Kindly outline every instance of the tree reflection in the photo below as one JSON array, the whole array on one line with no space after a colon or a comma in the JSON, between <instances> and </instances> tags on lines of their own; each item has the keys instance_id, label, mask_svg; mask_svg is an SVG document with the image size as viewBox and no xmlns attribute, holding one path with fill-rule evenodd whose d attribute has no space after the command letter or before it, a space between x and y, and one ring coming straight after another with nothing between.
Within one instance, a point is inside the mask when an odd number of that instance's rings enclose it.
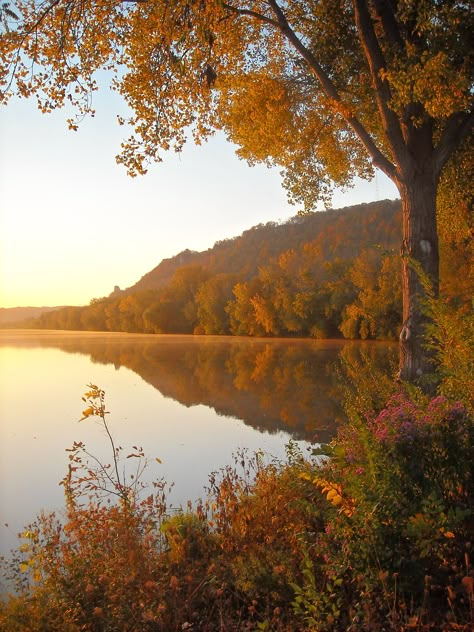
<instances>
[{"instance_id":1,"label":"tree reflection","mask_svg":"<svg viewBox=\"0 0 474 632\"><path fill-rule=\"evenodd\" d=\"M261 432L287 432L295 439L326 442L333 436L338 423L343 419L344 381L341 377L340 360L353 364L370 361L388 373L391 356L396 352L396 346L384 343L334 341L247 339L217 337L165 336L90 335L35 332L29 332L26 338L12 331L8 338L14 338L16 346L56 347L68 353L81 353L89 356L93 362L129 368L164 395L187 407L202 404L215 410L218 415L237 418ZM2 345L7 341L6 336L2 336Z\"/></svg>"}]
</instances>

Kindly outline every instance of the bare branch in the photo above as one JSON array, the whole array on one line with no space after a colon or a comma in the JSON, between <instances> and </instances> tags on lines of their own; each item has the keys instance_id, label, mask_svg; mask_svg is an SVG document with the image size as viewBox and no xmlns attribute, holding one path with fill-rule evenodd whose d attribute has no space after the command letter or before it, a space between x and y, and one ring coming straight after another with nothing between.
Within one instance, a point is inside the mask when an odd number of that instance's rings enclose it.
<instances>
[{"instance_id":1,"label":"bare branch","mask_svg":"<svg viewBox=\"0 0 474 632\"><path fill-rule=\"evenodd\" d=\"M248 9L240 9L232 5L227 3L223 3L223 7L233 13L237 15L252 17L258 20L258 21L266 23L277 28L279 27L278 23L272 19L265 15Z\"/></svg>"}]
</instances>

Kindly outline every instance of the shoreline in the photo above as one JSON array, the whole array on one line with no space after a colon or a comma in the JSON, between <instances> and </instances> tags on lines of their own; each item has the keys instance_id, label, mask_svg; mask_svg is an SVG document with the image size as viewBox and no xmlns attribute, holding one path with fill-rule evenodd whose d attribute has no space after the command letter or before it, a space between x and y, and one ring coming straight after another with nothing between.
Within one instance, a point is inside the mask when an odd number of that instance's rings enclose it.
<instances>
[{"instance_id":1,"label":"shoreline","mask_svg":"<svg viewBox=\"0 0 474 632\"><path fill-rule=\"evenodd\" d=\"M19 339L48 338L54 339L65 338L80 338L117 340L134 339L138 340L179 342L196 343L214 342L229 343L234 341L251 343L267 343L316 344L323 347L341 347L350 343L373 345L398 345L397 341L383 340L370 340L335 338L326 338L322 339L297 337L261 337L218 335L174 334L158 334L131 332L90 331L84 330L13 329L0 327L0 343L11 340Z\"/></svg>"}]
</instances>

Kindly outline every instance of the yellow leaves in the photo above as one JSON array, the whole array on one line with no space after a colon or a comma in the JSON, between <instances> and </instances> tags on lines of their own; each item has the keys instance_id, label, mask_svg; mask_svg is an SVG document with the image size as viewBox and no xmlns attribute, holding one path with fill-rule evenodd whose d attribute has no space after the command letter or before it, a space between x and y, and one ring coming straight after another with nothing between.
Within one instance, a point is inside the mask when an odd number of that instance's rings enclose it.
<instances>
[{"instance_id":1,"label":"yellow leaves","mask_svg":"<svg viewBox=\"0 0 474 632\"><path fill-rule=\"evenodd\" d=\"M318 477L313 478L313 476L308 472L302 472L298 475L300 479L310 481L314 485L320 489L322 493L326 495L326 499L333 505L340 508L340 511L349 517L352 516L355 510L355 505L353 500L344 496L341 484L334 483Z\"/></svg>"},{"instance_id":2,"label":"yellow leaves","mask_svg":"<svg viewBox=\"0 0 474 632\"><path fill-rule=\"evenodd\" d=\"M82 418L78 421L82 421L90 417L96 416L104 418L104 415L108 414L104 407L105 391L101 389L92 383L87 385L90 390L86 392L82 398L82 401L90 405L82 411ZM99 403L95 403L97 399Z\"/></svg>"},{"instance_id":3,"label":"yellow leaves","mask_svg":"<svg viewBox=\"0 0 474 632\"><path fill-rule=\"evenodd\" d=\"M313 483L320 488L323 494L325 494L328 501L335 506L340 508L340 511L350 518L355 511L355 507L353 499L347 498L344 497L341 485L329 482L323 479L315 478Z\"/></svg>"},{"instance_id":4,"label":"yellow leaves","mask_svg":"<svg viewBox=\"0 0 474 632\"><path fill-rule=\"evenodd\" d=\"M20 573L31 573L32 577L35 582L40 582L42 579L42 572L38 567L37 562L34 557L30 557L30 559L22 560L24 561L19 562L19 569ZM20 546L20 551L24 551Z\"/></svg>"},{"instance_id":5,"label":"yellow leaves","mask_svg":"<svg viewBox=\"0 0 474 632\"><path fill-rule=\"evenodd\" d=\"M94 409L93 407L89 407L81 412L83 416L80 421L81 421L89 417L94 415Z\"/></svg>"},{"instance_id":6,"label":"yellow leaves","mask_svg":"<svg viewBox=\"0 0 474 632\"><path fill-rule=\"evenodd\" d=\"M282 156L293 143L298 133L296 125L296 120L293 113L296 95L289 90L282 80L271 77L268 73L261 71L252 73L233 79L231 87L221 86L221 102L225 110L223 114L223 120L226 127L231 130L230 139L240 146L238 154L249 160L265 160L270 156Z\"/></svg>"},{"instance_id":7,"label":"yellow leaves","mask_svg":"<svg viewBox=\"0 0 474 632\"><path fill-rule=\"evenodd\" d=\"M336 101L330 98L329 103L332 109L343 117L347 121L354 117L354 113L352 109L348 104L341 101Z\"/></svg>"},{"instance_id":8,"label":"yellow leaves","mask_svg":"<svg viewBox=\"0 0 474 632\"><path fill-rule=\"evenodd\" d=\"M21 537L24 538L28 539L32 539L32 540L36 538L36 535L32 532L28 530L26 530L21 533Z\"/></svg>"},{"instance_id":9,"label":"yellow leaves","mask_svg":"<svg viewBox=\"0 0 474 632\"><path fill-rule=\"evenodd\" d=\"M327 500L328 500L333 504L337 506L341 504L343 499L342 498L341 494L339 493L339 489L337 489L331 488L327 493Z\"/></svg>"},{"instance_id":10,"label":"yellow leaves","mask_svg":"<svg viewBox=\"0 0 474 632\"><path fill-rule=\"evenodd\" d=\"M92 399L103 398L104 394L105 394L104 391L97 386L91 383L87 386L92 390L86 392L83 397L83 401L86 401L86 399Z\"/></svg>"},{"instance_id":11,"label":"yellow leaves","mask_svg":"<svg viewBox=\"0 0 474 632\"><path fill-rule=\"evenodd\" d=\"M393 106L398 110L402 109L406 104L413 102L422 103L427 113L434 118L441 118L450 116L454 111L461 111L469 107L470 96L469 89L469 76L458 69L453 70L447 55L444 51L440 51L435 54L424 52L418 61L411 59L404 62L400 62L396 68L381 73L381 77L390 83L393 95Z\"/></svg>"},{"instance_id":12,"label":"yellow leaves","mask_svg":"<svg viewBox=\"0 0 474 632\"><path fill-rule=\"evenodd\" d=\"M313 484L320 488L322 493L325 494L328 501L335 506L341 506L343 503L342 491L342 487L338 484L332 483L327 481L323 479L316 478L313 480ZM352 512L348 512L348 509L341 507L341 509L347 516L352 515Z\"/></svg>"}]
</instances>

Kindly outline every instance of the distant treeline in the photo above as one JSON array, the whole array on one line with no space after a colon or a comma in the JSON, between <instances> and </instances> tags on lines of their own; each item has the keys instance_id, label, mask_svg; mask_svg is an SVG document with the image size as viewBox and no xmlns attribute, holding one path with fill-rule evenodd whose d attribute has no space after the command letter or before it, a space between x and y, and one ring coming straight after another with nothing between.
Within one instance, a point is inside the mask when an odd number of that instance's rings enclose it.
<instances>
[{"instance_id":1,"label":"distant treeline","mask_svg":"<svg viewBox=\"0 0 474 632\"><path fill-rule=\"evenodd\" d=\"M283 224L272 222L254 227L235 238L217 242L213 248L201 253L186 251L163 262L125 292L115 292L107 298L93 299L87 307L69 307L45 314L25 324L34 328L77 330L265 336L294 336L324 338L332 337L390 339L396 337L401 324L402 310L399 248L401 241L401 211L399 201L384 201L295 217Z\"/></svg>"},{"instance_id":2,"label":"distant treeline","mask_svg":"<svg viewBox=\"0 0 474 632\"><path fill-rule=\"evenodd\" d=\"M0 326L2 327L6 325L9 326L14 325L14 323L23 323L23 321L38 318L41 314L52 311L55 311L63 308L63 306L57 306L55 307L28 307L0 308Z\"/></svg>"}]
</instances>

